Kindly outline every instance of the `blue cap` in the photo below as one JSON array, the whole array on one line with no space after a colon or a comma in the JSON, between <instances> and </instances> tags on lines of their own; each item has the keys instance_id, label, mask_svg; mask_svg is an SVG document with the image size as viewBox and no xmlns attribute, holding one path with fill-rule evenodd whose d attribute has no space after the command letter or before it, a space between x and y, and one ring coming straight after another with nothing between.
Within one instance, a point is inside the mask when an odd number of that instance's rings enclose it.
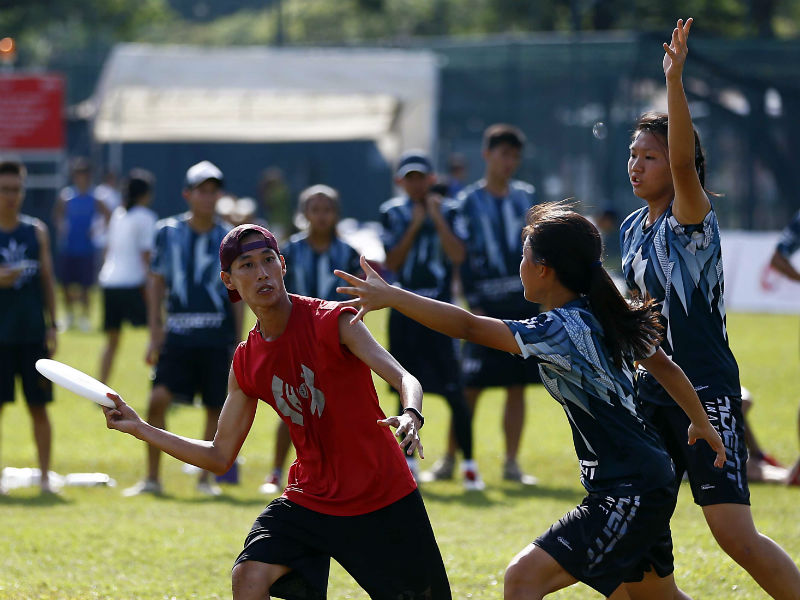
<instances>
[{"instance_id":1,"label":"blue cap","mask_svg":"<svg viewBox=\"0 0 800 600\"><path fill-rule=\"evenodd\" d=\"M402 178L410 172L419 172L427 175L433 173L433 166L431 161L427 154L420 150L410 150L403 153L400 158L396 172L396 178Z\"/></svg>"}]
</instances>

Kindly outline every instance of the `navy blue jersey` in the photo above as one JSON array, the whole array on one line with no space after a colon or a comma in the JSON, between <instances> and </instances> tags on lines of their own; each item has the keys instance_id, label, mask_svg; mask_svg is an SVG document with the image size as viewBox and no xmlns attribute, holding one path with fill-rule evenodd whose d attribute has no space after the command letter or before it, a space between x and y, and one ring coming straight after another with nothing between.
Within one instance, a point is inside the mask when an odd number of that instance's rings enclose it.
<instances>
[{"instance_id":1,"label":"navy blue jersey","mask_svg":"<svg viewBox=\"0 0 800 600\"><path fill-rule=\"evenodd\" d=\"M794 216L790 222L782 232L781 237L777 246L776 250L786 258L790 259L793 254L800 248L800 210Z\"/></svg>"},{"instance_id":2,"label":"navy blue jersey","mask_svg":"<svg viewBox=\"0 0 800 600\"><path fill-rule=\"evenodd\" d=\"M480 310L487 314L517 317L534 315L537 311L537 306L524 300L523 289L519 276L519 266L522 253L521 233L525 223L527 210L537 201L534 186L520 181L509 181L507 196L500 198L494 197L486 190L486 181L482 179L462 190L458 197L459 218L456 227L462 238L469 240L466 246L467 256L460 270L465 296L471 308Z\"/></svg>"},{"instance_id":3,"label":"navy blue jersey","mask_svg":"<svg viewBox=\"0 0 800 600\"><path fill-rule=\"evenodd\" d=\"M45 338L43 291L40 270L40 246L36 233L36 219L20 214L18 226L11 232L0 230L0 267L19 269L20 273L11 287L0 287L0 343L5 344L42 342Z\"/></svg>"},{"instance_id":4,"label":"navy blue jersey","mask_svg":"<svg viewBox=\"0 0 800 600\"><path fill-rule=\"evenodd\" d=\"M424 296L447 302L451 302L452 265L445 253L435 226L431 218L427 217L418 232L402 266L396 274L396 282L402 287ZM411 224L413 203L406 195L389 200L381 205L380 210L383 228L382 241L387 254L397 245ZM454 233L464 241L463 231L456 231L457 208L455 202L449 199L443 199L441 206L442 215Z\"/></svg>"},{"instance_id":5,"label":"navy blue jersey","mask_svg":"<svg viewBox=\"0 0 800 600\"><path fill-rule=\"evenodd\" d=\"M662 348L684 371L701 397L740 396L738 365L729 347L723 294L724 282L719 228L713 208L698 225L681 225L674 216L671 205L651 226L646 226L648 207L643 207L627 217L620 228L623 259L623 277L632 293L654 299L659 305L665 332ZM664 404L672 401L649 374L641 373L639 393L642 399Z\"/></svg>"},{"instance_id":6,"label":"navy blue jersey","mask_svg":"<svg viewBox=\"0 0 800 600\"><path fill-rule=\"evenodd\" d=\"M286 264L285 286L288 292L304 296L330 300L348 300L350 296L336 293L336 287L342 281L332 273L336 269L357 274L360 270L359 255L357 251L338 237L334 238L329 248L324 252L318 253L309 245L307 232L301 232L292 236L287 244L281 248Z\"/></svg>"},{"instance_id":7,"label":"navy blue jersey","mask_svg":"<svg viewBox=\"0 0 800 600\"><path fill-rule=\"evenodd\" d=\"M582 298L524 321L504 321L516 338L523 358L533 357L538 363L543 385L562 406L571 426L574 444L581 470L581 482L588 492L615 495L628 495L647 491L667 484L675 477L671 460L655 432L639 415L635 404L633 375L630 363L624 363L621 368L615 366L609 355L601 326L589 309L587 300Z\"/></svg>"},{"instance_id":8,"label":"navy blue jersey","mask_svg":"<svg viewBox=\"0 0 800 600\"><path fill-rule=\"evenodd\" d=\"M92 238L92 225L95 215L96 198L89 192L81 193L74 187L68 187L61 193L65 204L64 218L65 222L62 232L63 237L59 239L61 252L70 255L84 256L94 254L95 248Z\"/></svg>"},{"instance_id":9,"label":"navy blue jersey","mask_svg":"<svg viewBox=\"0 0 800 600\"><path fill-rule=\"evenodd\" d=\"M164 278L167 290L166 343L187 346L215 346L232 344L235 338L232 306L220 277L219 246L230 227L220 220L216 220L212 229L202 234L196 232L187 224L191 214L187 213L159 221L156 226L156 233L150 271Z\"/></svg>"}]
</instances>

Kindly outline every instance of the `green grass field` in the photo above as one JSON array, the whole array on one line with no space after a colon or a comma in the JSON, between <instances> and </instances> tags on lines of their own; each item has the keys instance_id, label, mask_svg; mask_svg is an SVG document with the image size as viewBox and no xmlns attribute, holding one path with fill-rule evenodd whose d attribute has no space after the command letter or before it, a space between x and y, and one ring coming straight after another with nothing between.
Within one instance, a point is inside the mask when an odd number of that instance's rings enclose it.
<instances>
[{"instance_id":1,"label":"green grass field","mask_svg":"<svg viewBox=\"0 0 800 600\"><path fill-rule=\"evenodd\" d=\"M120 491L143 476L145 447L130 437L107 430L98 406L60 389L50 412L54 427L53 470L60 473L101 471L109 474L119 482L116 488L65 488L59 497L40 496L36 488L17 489L0 499L0 589L1 599L120 599L225 598L230 596L230 568L252 523L268 500L256 491L270 464L276 415L263 403L242 452L241 483L225 487L223 496L211 500L194 491L195 478L181 472L181 463L167 456L163 462L164 497L121 498ZM503 571L511 557L583 497L567 422L559 406L538 386L527 393L528 416L521 459L524 468L540 477L541 486L527 490L500 480L502 448L500 392L493 390L482 397L475 420L477 456L488 490L465 493L459 481L428 484L422 490L451 581L454 598L502 599ZM797 317L734 314L729 317L729 331L745 384L757 400L751 419L762 445L786 464L797 457L796 411L800 394ZM684 485L672 524L676 553L676 576L681 587L694 598L753 599L767 597L716 545ZM800 489L756 484L751 487L754 517L760 530L777 541L800 563ZM136 410L144 411L149 387L148 370L142 362L146 340L144 330L126 330L111 383ZM17 467L36 466L29 419L21 399L3 411L1 465ZM61 336L56 358L95 374L102 335L71 332ZM426 426L423 432L428 466L442 453L448 413L440 397L425 399ZM201 431L203 410L179 406L170 413L169 429L194 437ZM334 565L329 588L330 599L367 598L343 570ZM580 584L551 596L560 599L599 598L595 592ZM380 341L385 339L385 316L372 314L367 322ZM377 385L387 412L394 412L395 401L381 380Z\"/></svg>"}]
</instances>

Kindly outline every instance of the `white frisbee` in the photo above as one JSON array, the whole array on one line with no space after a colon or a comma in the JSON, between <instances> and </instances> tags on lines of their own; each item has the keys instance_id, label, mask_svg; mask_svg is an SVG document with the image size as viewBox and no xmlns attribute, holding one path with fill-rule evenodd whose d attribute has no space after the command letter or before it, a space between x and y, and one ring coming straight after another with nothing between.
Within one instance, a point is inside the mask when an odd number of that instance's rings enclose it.
<instances>
[{"instance_id":1,"label":"white frisbee","mask_svg":"<svg viewBox=\"0 0 800 600\"><path fill-rule=\"evenodd\" d=\"M63 387L100 405L110 408L115 408L114 401L107 397L107 393L117 394L113 389L85 373L66 364L50 359L38 359L35 364L36 369L49 380Z\"/></svg>"}]
</instances>

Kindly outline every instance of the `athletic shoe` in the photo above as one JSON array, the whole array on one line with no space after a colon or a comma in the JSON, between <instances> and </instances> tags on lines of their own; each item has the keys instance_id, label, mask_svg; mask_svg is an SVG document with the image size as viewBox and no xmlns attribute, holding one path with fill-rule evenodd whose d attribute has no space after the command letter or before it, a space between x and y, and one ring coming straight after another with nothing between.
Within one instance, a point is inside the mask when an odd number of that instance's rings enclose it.
<instances>
[{"instance_id":1,"label":"athletic shoe","mask_svg":"<svg viewBox=\"0 0 800 600\"><path fill-rule=\"evenodd\" d=\"M775 467L784 467L781 463L771 455L766 453L762 453L761 460Z\"/></svg>"},{"instance_id":2,"label":"athletic shoe","mask_svg":"<svg viewBox=\"0 0 800 600\"><path fill-rule=\"evenodd\" d=\"M449 456L444 456L437 461L429 471L421 472L419 481L428 482L443 480L449 480L453 478L453 475L455 464L454 458Z\"/></svg>"},{"instance_id":3,"label":"athletic shoe","mask_svg":"<svg viewBox=\"0 0 800 600\"><path fill-rule=\"evenodd\" d=\"M258 489L259 493L267 495L273 495L281 493L282 489L280 483L281 475L273 472Z\"/></svg>"},{"instance_id":4,"label":"athletic shoe","mask_svg":"<svg viewBox=\"0 0 800 600\"><path fill-rule=\"evenodd\" d=\"M196 487L197 492L204 495L215 497L221 495L222 491L220 487L208 481L199 481Z\"/></svg>"},{"instance_id":5,"label":"athletic shoe","mask_svg":"<svg viewBox=\"0 0 800 600\"><path fill-rule=\"evenodd\" d=\"M477 470L478 469L464 469L462 472L465 491L481 491L485 489L485 484Z\"/></svg>"},{"instance_id":6,"label":"athletic shoe","mask_svg":"<svg viewBox=\"0 0 800 600\"><path fill-rule=\"evenodd\" d=\"M504 463L503 472L503 480L512 481L527 485L533 486L538 484L538 480L535 476L523 473L517 462L513 460L508 460Z\"/></svg>"},{"instance_id":7,"label":"athletic shoe","mask_svg":"<svg viewBox=\"0 0 800 600\"><path fill-rule=\"evenodd\" d=\"M125 497L130 497L142 494L147 494L160 495L162 492L162 488L160 482L151 479L147 479L137 483L133 486L126 489L121 493Z\"/></svg>"}]
</instances>

